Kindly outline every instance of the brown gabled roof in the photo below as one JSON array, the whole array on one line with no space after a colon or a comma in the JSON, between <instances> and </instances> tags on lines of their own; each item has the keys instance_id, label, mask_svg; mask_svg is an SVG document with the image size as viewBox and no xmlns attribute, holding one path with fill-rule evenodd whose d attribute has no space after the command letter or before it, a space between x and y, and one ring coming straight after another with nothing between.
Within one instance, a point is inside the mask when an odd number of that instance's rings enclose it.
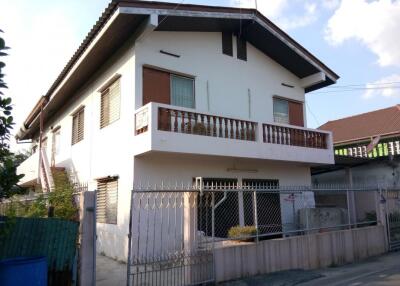
<instances>
[{"instance_id":1,"label":"brown gabled roof","mask_svg":"<svg viewBox=\"0 0 400 286\"><path fill-rule=\"evenodd\" d=\"M127 0L112 0L99 19L94 25L82 43L45 94L46 102L45 106L38 105L31 112L16 136L17 140L22 140L32 138L33 134L38 131L39 125L38 115L39 107L43 107L44 121L52 117L101 66L137 31L151 14L158 16L159 23L156 27L155 31L207 31L212 32L226 30L234 32L240 29L245 29L246 40L287 69L300 78L305 78L319 72L326 73L326 80L305 88L306 93L335 83L339 76L283 31L255 9L251 8L238 8L149 1ZM235 14L240 15L232 18L224 14ZM113 15L117 15L114 20Z\"/></svg>"},{"instance_id":2,"label":"brown gabled roof","mask_svg":"<svg viewBox=\"0 0 400 286\"><path fill-rule=\"evenodd\" d=\"M340 119L332 121L330 121L319 127L319 129L333 132L333 136L334 144L341 143L364 140L379 135L383 136L388 135L400 134L400 105L396 105L391 107L378 110Z\"/></svg>"}]
</instances>

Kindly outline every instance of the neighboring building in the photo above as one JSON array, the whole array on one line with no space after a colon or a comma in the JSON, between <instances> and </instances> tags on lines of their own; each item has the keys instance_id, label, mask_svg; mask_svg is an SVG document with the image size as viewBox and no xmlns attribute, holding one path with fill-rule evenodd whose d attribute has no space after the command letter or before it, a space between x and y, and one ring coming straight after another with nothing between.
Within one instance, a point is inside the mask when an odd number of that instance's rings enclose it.
<instances>
[{"instance_id":1,"label":"neighboring building","mask_svg":"<svg viewBox=\"0 0 400 286\"><path fill-rule=\"evenodd\" d=\"M123 260L126 256L130 201L130 193L135 185L192 184L195 177L203 177L203 183L225 182L288 186L311 185L310 166L334 163L331 132L307 129L304 111L305 93L333 84L339 78L335 73L256 10L220 7L135 1L112 1L57 79L28 116L16 137L20 140L32 140L32 148L37 151L19 167L18 172L27 174L21 184L34 187L39 177L43 190L52 189L51 166L65 169L74 181L88 182L90 190L98 189L98 251ZM280 198L281 221L289 224L293 219L294 203Z\"/></svg>"},{"instance_id":2,"label":"neighboring building","mask_svg":"<svg viewBox=\"0 0 400 286\"><path fill-rule=\"evenodd\" d=\"M329 166L324 166L313 168L313 182L316 184L342 184L365 185L400 186L400 171L399 167L400 159L400 105L390 107L370 112L328 122L318 129L331 131L333 135L335 154L335 165Z\"/></svg>"}]
</instances>

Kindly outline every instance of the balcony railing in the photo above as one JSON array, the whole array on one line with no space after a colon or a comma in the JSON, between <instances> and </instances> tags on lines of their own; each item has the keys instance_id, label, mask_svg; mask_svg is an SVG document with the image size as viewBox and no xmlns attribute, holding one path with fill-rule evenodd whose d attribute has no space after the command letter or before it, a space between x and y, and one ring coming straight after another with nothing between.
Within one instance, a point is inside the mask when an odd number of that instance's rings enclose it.
<instances>
[{"instance_id":1,"label":"balcony railing","mask_svg":"<svg viewBox=\"0 0 400 286\"><path fill-rule=\"evenodd\" d=\"M314 148L327 149L327 138L328 134L316 131L313 131L295 128L275 125L269 124L263 124L263 142L266 143L278 144Z\"/></svg>"},{"instance_id":2,"label":"balcony railing","mask_svg":"<svg viewBox=\"0 0 400 286\"><path fill-rule=\"evenodd\" d=\"M257 123L243 120L229 118L206 114L168 108L159 107L158 112L159 112L158 121L158 129L164 131L171 131L181 133L207 136L243 140L252 141L256 141L256 133Z\"/></svg>"},{"instance_id":3,"label":"balcony railing","mask_svg":"<svg viewBox=\"0 0 400 286\"><path fill-rule=\"evenodd\" d=\"M344 145L335 147L335 155L364 158L372 158L394 156L400 156L400 136L395 136L397 137L387 138L381 139L378 144L368 151L368 146L371 142L370 141L362 142L355 144Z\"/></svg>"},{"instance_id":4,"label":"balcony railing","mask_svg":"<svg viewBox=\"0 0 400 286\"><path fill-rule=\"evenodd\" d=\"M328 149L332 147L330 143L330 132L318 131L301 127L296 127L278 123L271 124L231 118L210 114L196 112L190 109L171 106L171 107L164 104L149 104L148 106L144 106L136 112L136 135L148 132L150 125L155 126L156 130L164 131L221 138L256 142L271 144L287 145L317 149Z\"/></svg>"}]
</instances>

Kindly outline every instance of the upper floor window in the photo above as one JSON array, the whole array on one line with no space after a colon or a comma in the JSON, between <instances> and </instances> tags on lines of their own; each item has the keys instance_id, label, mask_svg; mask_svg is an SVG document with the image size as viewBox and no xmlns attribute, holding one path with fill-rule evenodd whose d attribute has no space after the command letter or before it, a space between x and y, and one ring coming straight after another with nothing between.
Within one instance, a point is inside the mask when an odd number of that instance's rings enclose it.
<instances>
[{"instance_id":1,"label":"upper floor window","mask_svg":"<svg viewBox=\"0 0 400 286\"><path fill-rule=\"evenodd\" d=\"M118 79L114 81L114 82L101 92L101 100L100 123L100 128L106 127L110 124L119 119L120 115L120 80Z\"/></svg>"},{"instance_id":2,"label":"upper floor window","mask_svg":"<svg viewBox=\"0 0 400 286\"><path fill-rule=\"evenodd\" d=\"M118 193L118 179L114 177L115 178L110 178L102 179L98 180L97 204L96 212L97 222L102 223L113 224L117 224L117 215Z\"/></svg>"},{"instance_id":3,"label":"upper floor window","mask_svg":"<svg viewBox=\"0 0 400 286\"><path fill-rule=\"evenodd\" d=\"M72 130L72 145L73 145L83 140L84 138L84 107L82 107L73 115Z\"/></svg>"},{"instance_id":4,"label":"upper floor window","mask_svg":"<svg viewBox=\"0 0 400 286\"><path fill-rule=\"evenodd\" d=\"M171 101L172 105L190 108L194 108L195 104L194 103L194 81L193 79L175 75L171 75Z\"/></svg>"},{"instance_id":5,"label":"upper floor window","mask_svg":"<svg viewBox=\"0 0 400 286\"><path fill-rule=\"evenodd\" d=\"M280 99L274 98L273 103L273 110L274 122L281 123L289 124L289 104L287 100Z\"/></svg>"},{"instance_id":6,"label":"upper floor window","mask_svg":"<svg viewBox=\"0 0 400 286\"><path fill-rule=\"evenodd\" d=\"M171 72L164 70L146 66L143 66L143 105L144 105L150 102L154 102L190 108L194 108L195 106L194 77L183 75L176 72Z\"/></svg>"},{"instance_id":7,"label":"upper floor window","mask_svg":"<svg viewBox=\"0 0 400 286\"><path fill-rule=\"evenodd\" d=\"M303 103L296 101L287 99L279 98L273 98L273 108L274 122L287 124L299 126L304 126Z\"/></svg>"}]
</instances>

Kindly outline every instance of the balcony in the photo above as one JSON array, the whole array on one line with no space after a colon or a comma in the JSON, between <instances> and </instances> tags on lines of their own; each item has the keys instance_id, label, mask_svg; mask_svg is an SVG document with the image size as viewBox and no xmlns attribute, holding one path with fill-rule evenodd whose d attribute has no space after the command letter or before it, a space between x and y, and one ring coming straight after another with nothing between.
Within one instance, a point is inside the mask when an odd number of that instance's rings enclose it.
<instances>
[{"instance_id":1,"label":"balcony","mask_svg":"<svg viewBox=\"0 0 400 286\"><path fill-rule=\"evenodd\" d=\"M17 174L24 174L25 176L20 180L19 184L21 185L25 185L29 183L34 182L36 181L38 177L39 157L39 152L36 152L33 154L19 165L17 168Z\"/></svg>"},{"instance_id":2,"label":"balcony","mask_svg":"<svg viewBox=\"0 0 400 286\"><path fill-rule=\"evenodd\" d=\"M191 109L156 103L150 103L136 110L135 117L135 155L140 156L152 151L205 155L225 156L232 157L261 159L319 164L334 164L332 137L330 132L316 130L282 124L258 122L244 119L223 117L215 114L197 112Z\"/></svg>"}]
</instances>

